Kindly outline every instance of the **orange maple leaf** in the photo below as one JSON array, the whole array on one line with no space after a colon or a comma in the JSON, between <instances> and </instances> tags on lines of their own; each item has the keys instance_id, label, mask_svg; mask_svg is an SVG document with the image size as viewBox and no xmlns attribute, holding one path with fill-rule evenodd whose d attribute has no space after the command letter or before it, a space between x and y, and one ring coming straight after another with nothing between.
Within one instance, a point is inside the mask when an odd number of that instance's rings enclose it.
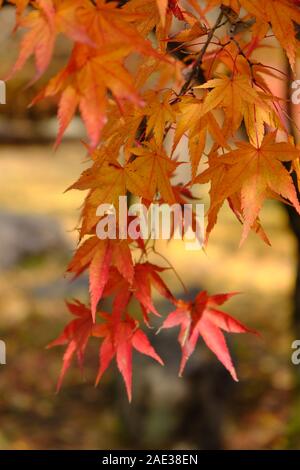
<instances>
[{"instance_id":1,"label":"orange maple leaf","mask_svg":"<svg viewBox=\"0 0 300 470\"><path fill-rule=\"evenodd\" d=\"M58 145L78 106L90 138L91 147L96 147L99 142L101 132L107 120L106 116L108 103L107 91L111 91L117 101L121 104L123 100L129 100L139 106L143 104L135 89L133 79L121 61L128 53L127 48L116 50L114 45L104 47L97 52L87 46L77 44L74 48L67 67L51 80L45 89L35 98L34 103L46 97L60 95L58 115L60 126L56 143Z\"/></svg>"},{"instance_id":2,"label":"orange maple leaf","mask_svg":"<svg viewBox=\"0 0 300 470\"><path fill-rule=\"evenodd\" d=\"M82 214L82 218L81 237L91 231L99 221L99 217L96 213L97 209L100 204L113 204L117 213L119 209L119 197L124 195L128 191L151 202L159 192L163 201L170 203L175 203L176 201L172 188L170 177L173 171L177 168L178 164L168 157L163 147L157 145L152 141L147 143L142 147L136 147L131 149L131 153L136 156L134 160L127 162L125 166L121 166L117 161L110 161L105 159L98 161L97 159L90 169L84 171L79 180L68 189L76 189L85 190L90 189Z\"/></svg>"},{"instance_id":3,"label":"orange maple leaf","mask_svg":"<svg viewBox=\"0 0 300 470\"><path fill-rule=\"evenodd\" d=\"M168 157L163 147L157 145L153 140L149 142L144 142L143 147L135 147L131 149L132 154L138 157L127 165L127 176L129 180L128 187L132 193L139 195L149 201L153 200L158 190L162 198L167 203L172 204L176 202L170 181L170 177L179 164Z\"/></svg>"},{"instance_id":4,"label":"orange maple leaf","mask_svg":"<svg viewBox=\"0 0 300 470\"><path fill-rule=\"evenodd\" d=\"M207 245L210 234L217 222L219 212L224 202L222 201L213 205L213 202L217 197L224 178L228 169L227 165L220 161L219 156L215 154L211 154L209 157L209 165L213 170L208 169L199 175L195 181L199 184L203 184L210 183L210 198L212 202L207 215L208 220L206 230L206 235L205 242ZM245 218L243 212L240 191L231 195L227 198L229 206L241 224L244 224ZM258 234L263 241L269 245L271 244L261 225L259 218L257 217L252 225L251 230Z\"/></svg>"},{"instance_id":5,"label":"orange maple leaf","mask_svg":"<svg viewBox=\"0 0 300 470\"><path fill-rule=\"evenodd\" d=\"M29 30L22 39L18 58L7 79L11 78L14 74L22 68L27 60L32 54L35 56L36 70L36 74L31 83L39 79L48 66L52 56L56 38L59 33L63 33L75 41L87 43L92 43L85 30L79 22L77 15L77 10L83 3L79 0L35 0L36 9L30 12L24 17L19 20L18 27L23 27ZM27 5L21 3L20 8Z\"/></svg>"},{"instance_id":6,"label":"orange maple leaf","mask_svg":"<svg viewBox=\"0 0 300 470\"><path fill-rule=\"evenodd\" d=\"M223 156L217 157L212 161L210 167L195 179L195 183L216 178L211 194L211 210L220 208L224 200L241 191L241 207L244 218L244 225L242 239L244 241L256 220L265 199L272 197L281 197L293 204L296 209L300 214L300 207L295 188L291 176L285 168L282 163L292 161L299 158L299 151L293 144L283 142L275 143L276 132L266 135L260 147L256 147L246 142L236 142L237 149L229 152ZM222 164L224 169L219 171Z\"/></svg>"},{"instance_id":7,"label":"orange maple leaf","mask_svg":"<svg viewBox=\"0 0 300 470\"><path fill-rule=\"evenodd\" d=\"M232 136L238 130L243 119L247 124L247 129L252 140L255 140L257 133L257 129L261 123L270 122L269 115L272 111L271 107L268 104L266 95L257 91L248 75L240 74L235 73L230 77L225 75L211 80L195 88L206 89L212 89L204 99L202 111L203 115L215 109L224 108L227 125ZM251 118L251 114L256 118ZM255 120L257 121L257 128Z\"/></svg>"},{"instance_id":8,"label":"orange maple leaf","mask_svg":"<svg viewBox=\"0 0 300 470\"><path fill-rule=\"evenodd\" d=\"M294 23L300 24L300 10L293 0L265 0L262 2L254 2L250 0L240 0L241 5L250 13L260 21L271 24L273 32L281 46L286 52L291 66L293 70L295 69L296 55L296 32Z\"/></svg>"},{"instance_id":9,"label":"orange maple leaf","mask_svg":"<svg viewBox=\"0 0 300 470\"><path fill-rule=\"evenodd\" d=\"M191 167L192 178L193 180L196 176L199 164L207 142L207 136L209 132L217 145L225 148L229 147L220 127L214 116L210 111L205 113L203 111L203 101L194 97L184 96L176 106L176 126L172 151L173 154L183 136L186 134L188 135L188 144Z\"/></svg>"}]
</instances>

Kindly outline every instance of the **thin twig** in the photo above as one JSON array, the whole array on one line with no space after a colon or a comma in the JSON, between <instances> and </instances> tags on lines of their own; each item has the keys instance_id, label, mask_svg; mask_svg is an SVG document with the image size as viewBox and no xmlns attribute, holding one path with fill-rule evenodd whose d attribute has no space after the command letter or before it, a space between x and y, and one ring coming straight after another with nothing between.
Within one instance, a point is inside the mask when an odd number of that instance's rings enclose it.
<instances>
[{"instance_id":1,"label":"thin twig","mask_svg":"<svg viewBox=\"0 0 300 470\"><path fill-rule=\"evenodd\" d=\"M224 14L221 10L215 24L210 31L207 37L207 39L196 60L193 66L192 70L188 79L184 84L181 89L179 93L180 96L184 95L189 89L195 77L197 76L198 72L203 60L203 58L213 38L215 32L221 25L222 20Z\"/></svg>"}]
</instances>

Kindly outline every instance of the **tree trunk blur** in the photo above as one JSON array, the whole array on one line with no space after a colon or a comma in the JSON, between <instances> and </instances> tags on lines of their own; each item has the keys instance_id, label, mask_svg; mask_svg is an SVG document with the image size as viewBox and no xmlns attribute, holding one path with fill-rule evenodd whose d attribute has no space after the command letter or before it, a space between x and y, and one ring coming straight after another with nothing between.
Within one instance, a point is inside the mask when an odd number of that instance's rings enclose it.
<instances>
[{"instance_id":1,"label":"tree trunk blur","mask_svg":"<svg viewBox=\"0 0 300 470\"><path fill-rule=\"evenodd\" d=\"M292 206L284 205L288 215L290 226L296 238L297 244L297 257L296 278L293 297L294 297L293 308L293 322L296 328L296 332L300 331L300 216ZM293 74L291 70L290 66L287 62L286 66L288 79L287 80L286 95L288 99L287 106L288 116L292 119L296 119L295 112L293 105L290 99L291 84L294 79ZM296 143L300 143L300 138L299 131L297 131L295 125L294 127L291 120L290 131L292 136L293 135ZM296 189L297 187L298 198L300 198L298 183L295 174L293 176Z\"/></svg>"}]
</instances>

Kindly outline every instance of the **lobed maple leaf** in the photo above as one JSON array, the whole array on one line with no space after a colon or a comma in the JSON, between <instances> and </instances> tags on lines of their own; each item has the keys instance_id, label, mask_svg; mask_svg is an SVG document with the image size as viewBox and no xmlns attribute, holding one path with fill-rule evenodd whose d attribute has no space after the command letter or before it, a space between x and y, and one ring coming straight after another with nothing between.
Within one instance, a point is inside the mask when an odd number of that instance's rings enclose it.
<instances>
[{"instance_id":1,"label":"lobed maple leaf","mask_svg":"<svg viewBox=\"0 0 300 470\"><path fill-rule=\"evenodd\" d=\"M234 380L238 380L226 343L222 330L227 332L236 333L255 332L246 327L232 317L216 308L237 293L220 294L212 296L208 296L207 291L203 291L198 294L193 302L177 301L177 309L169 314L167 318L162 325L161 329L171 328L176 326L180 326L180 331L178 339L182 350L182 357L179 372L181 377L187 362L195 348L200 335L207 346L211 350L230 373Z\"/></svg>"},{"instance_id":2,"label":"lobed maple leaf","mask_svg":"<svg viewBox=\"0 0 300 470\"><path fill-rule=\"evenodd\" d=\"M139 304L143 314L143 319L146 325L150 327L149 318L149 314L151 313L157 316L161 316L154 305L152 297L152 290L153 288L163 297L171 303L175 304L175 298L161 277L160 273L164 272L166 268L161 267L147 261L148 262L139 262L134 265L134 275L131 283L113 267L110 270L109 277L105 288L103 292L103 297L111 296L115 296L115 305L119 306L116 309L122 312L127 308L131 298L135 298Z\"/></svg>"},{"instance_id":3,"label":"lobed maple leaf","mask_svg":"<svg viewBox=\"0 0 300 470\"><path fill-rule=\"evenodd\" d=\"M169 289L158 274L166 269L148 262L135 264L135 268L134 281L132 287L133 294L139 302L143 312L145 321L148 326L149 322L149 313L152 313L158 316L160 316L152 301L152 286L165 298L172 303L174 303L175 299Z\"/></svg>"},{"instance_id":4,"label":"lobed maple leaf","mask_svg":"<svg viewBox=\"0 0 300 470\"><path fill-rule=\"evenodd\" d=\"M168 59L153 48L150 41L145 39L131 24L133 20L139 19L141 15L130 13L119 7L116 2L107 3L103 0L97 0L96 5L89 1L79 2L78 13L81 23L89 35L90 40L85 44L75 44L68 65L52 79L46 87L36 98L33 103L48 97L60 95L58 112L59 130L55 146L59 144L65 131L74 115L78 107L90 138L90 144L94 149L99 142L102 129L107 121L108 98L108 92L112 93L121 110L125 101L130 101L140 107L143 103L134 85L134 79L124 66L124 61L131 52L138 52L147 56L152 56L161 61L168 61ZM57 27L53 26L51 36L56 33ZM20 68L24 63L17 62L16 67ZM63 12L67 15L66 7ZM50 55L49 46L47 50ZM74 11L74 4L71 9Z\"/></svg>"},{"instance_id":5,"label":"lobed maple leaf","mask_svg":"<svg viewBox=\"0 0 300 470\"><path fill-rule=\"evenodd\" d=\"M162 17L160 13L158 6L158 0L131 0L126 2L123 8L124 11L132 15L139 15L139 19L134 26L137 30L141 34L146 38L150 32L155 32L157 37L160 32L164 31L167 26L167 30L169 25L166 24L170 22L165 19L165 12L162 11ZM169 16L167 10L166 12L166 16ZM160 0L163 2L166 0Z\"/></svg>"},{"instance_id":6,"label":"lobed maple leaf","mask_svg":"<svg viewBox=\"0 0 300 470\"><path fill-rule=\"evenodd\" d=\"M109 204L114 207L117 215L119 210L119 196L126 196L127 190L132 190L129 174L128 176L127 165L123 166L118 163L114 158L111 158L109 153L105 148L104 153L100 152L94 152L95 161L91 167L84 171L78 181L73 184L69 189L90 190L86 199L86 203L82 212L82 225L80 233L81 238L86 234L90 234L95 227L100 218L97 214L97 209L100 204Z\"/></svg>"},{"instance_id":7,"label":"lobed maple leaf","mask_svg":"<svg viewBox=\"0 0 300 470\"><path fill-rule=\"evenodd\" d=\"M165 202L172 204L176 202L170 181L170 177L179 164L168 157L163 147L158 145L153 140L149 142L145 142L142 147L135 147L131 149L131 153L137 157L127 165L127 174L130 182L129 187L132 193L139 195L147 200L152 201L158 191Z\"/></svg>"},{"instance_id":8,"label":"lobed maple leaf","mask_svg":"<svg viewBox=\"0 0 300 470\"><path fill-rule=\"evenodd\" d=\"M196 176L200 161L205 149L207 142L208 133L213 137L215 144L225 148L229 147L220 127L214 116L210 111L206 112L203 111L204 106L202 100L192 97L187 96L182 98L176 106L176 126L173 144L172 153L173 153L184 135L188 135L188 146L191 165L192 181Z\"/></svg>"},{"instance_id":9,"label":"lobed maple leaf","mask_svg":"<svg viewBox=\"0 0 300 470\"><path fill-rule=\"evenodd\" d=\"M102 322L95 325L92 318L90 309L78 301L73 303L66 303L71 314L77 316L64 329L61 335L47 346L49 348L60 345L68 344L63 359L63 363L57 385L57 393L60 389L65 375L71 364L74 354L76 353L80 367L82 368L84 355L88 341L91 336L104 338L99 351L100 364L96 382L98 384L103 374L109 365L112 359L116 356L117 365L124 379L129 400L131 402L132 360L132 348L143 354L150 356L163 366L163 362L151 345L146 335L142 330L138 328L139 323L127 315L124 320L120 320L119 316L121 312L115 302L112 315L104 312L99 312Z\"/></svg>"},{"instance_id":10,"label":"lobed maple leaf","mask_svg":"<svg viewBox=\"0 0 300 470\"><path fill-rule=\"evenodd\" d=\"M209 164L213 169L212 173L208 170L197 176L197 183L203 184L210 183L210 198L213 202L217 197L218 192L227 171L228 171L228 167L220 161L218 154L212 152L209 157ZM223 204L223 201L215 204L211 204L207 214L208 220L206 231L206 237L205 242L207 245L210 234L217 222L218 214ZM228 202L229 206L239 221L244 225L245 219L242 208L241 195L240 193L235 193L228 197ZM258 234L263 241L270 246L270 242L261 225L259 218L257 217L252 225L251 230Z\"/></svg>"},{"instance_id":11,"label":"lobed maple leaf","mask_svg":"<svg viewBox=\"0 0 300 470\"><path fill-rule=\"evenodd\" d=\"M35 4L36 8L18 21L18 27L23 27L29 30L22 39L19 55L15 64L7 79L11 78L15 73L21 69L32 54L35 56L36 70L36 74L32 82L38 80L44 72L48 66L52 56L56 38L59 33L63 33L75 41L87 43L92 43L85 30L79 22L77 15L77 9L82 5L82 1L78 0L36 0ZM18 5L22 12L26 5L24 2Z\"/></svg>"},{"instance_id":12,"label":"lobed maple leaf","mask_svg":"<svg viewBox=\"0 0 300 470\"><path fill-rule=\"evenodd\" d=\"M63 357L63 363L57 385L57 392L60 389L65 375L71 364L74 354L76 353L78 361L80 367L82 367L84 355L93 327L93 322L91 312L85 305L78 301L73 302L75 303L66 303L69 312L76 317L76 318L69 323L64 329L61 335L46 347L49 348L60 345L68 344L68 345Z\"/></svg>"},{"instance_id":13,"label":"lobed maple leaf","mask_svg":"<svg viewBox=\"0 0 300 470\"><path fill-rule=\"evenodd\" d=\"M162 146L158 146L154 141L150 141L142 147L135 147L130 149L132 154L136 156L132 161L128 161L124 167L114 160L110 160L107 154L97 159L91 167L83 172L79 180L68 189L90 190L86 199L86 203L82 212L82 218L81 237L91 232L99 220L99 216L96 213L97 209L100 204L112 204L118 214L119 206L119 196L125 196L128 191L143 198L148 201L152 201L158 192L159 192L163 201L170 203L176 202L170 179L172 172L177 168L178 164L167 156L166 152Z\"/></svg>"},{"instance_id":14,"label":"lobed maple leaf","mask_svg":"<svg viewBox=\"0 0 300 470\"><path fill-rule=\"evenodd\" d=\"M300 10L293 0L265 0L262 2L254 2L250 0L239 0L241 5L251 14L256 17L256 19L267 24L270 23L275 36L279 42L281 46L286 52L292 69L295 70L296 54L296 46L297 42L296 40L295 23L300 24Z\"/></svg>"},{"instance_id":15,"label":"lobed maple leaf","mask_svg":"<svg viewBox=\"0 0 300 470\"><path fill-rule=\"evenodd\" d=\"M233 81L235 76L237 79L236 83L230 83L230 78L221 76L224 81L219 81L218 85L206 96L205 100L208 105L216 108L213 109L224 108L224 121L222 130L225 141L228 136L233 135L243 120L244 125L250 141L257 145L261 144L267 125L270 130L279 129L288 132L283 106L284 100L274 95L270 88L270 84L266 81L266 77L279 79L274 71L263 64L256 62L251 56L251 69L248 61L252 53L251 48L248 53L249 58L239 55L239 49L235 43L229 43L218 56L220 61L227 67L232 76ZM251 86L251 93L256 95L256 99L252 94L252 99L248 99L249 85ZM235 107L235 115L230 106L230 100ZM246 49L251 44L245 44L243 49ZM216 55L213 53L212 58ZM213 63L209 66L213 67Z\"/></svg>"},{"instance_id":16,"label":"lobed maple leaf","mask_svg":"<svg viewBox=\"0 0 300 470\"><path fill-rule=\"evenodd\" d=\"M133 349L154 359L163 366L163 362L151 345L145 333L139 328L139 324L128 315L122 321L116 320L114 314L110 315L102 314L102 318L106 321L96 326L93 332L94 336L104 338L99 351L99 360L100 364L96 381L96 385L98 384L109 365L115 356L118 368L124 380L129 401L132 399L132 353Z\"/></svg>"},{"instance_id":17,"label":"lobed maple leaf","mask_svg":"<svg viewBox=\"0 0 300 470\"><path fill-rule=\"evenodd\" d=\"M244 219L244 225L242 239L244 241L255 222L265 199L272 197L281 197L293 204L296 210L300 213L300 207L295 188L291 176L285 168L282 163L292 161L299 158L299 150L289 142L275 142L276 132L266 135L261 145L257 147L247 142L236 142L237 149L229 152L222 156L214 158L210 163L210 167L197 177L194 183L202 183L214 180L211 189L211 206L210 211L218 211L225 200L238 192L241 192L241 208Z\"/></svg>"},{"instance_id":18,"label":"lobed maple leaf","mask_svg":"<svg viewBox=\"0 0 300 470\"><path fill-rule=\"evenodd\" d=\"M99 240L97 236L93 236L85 241L79 248L75 254L68 267L67 272L75 274L77 276L89 267L89 279L91 303L91 312L93 320L95 322L97 305L102 297L106 284L109 278L109 270L111 266L115 266L119 272L126 280L131 285L133 281L134 271L133 263L130 249L127 240Z\"/></svg>"},{"instance_id":19,"label":"lobed maple leaf","mask_svg":"<svg viewBox=\"0 0 300 470\"><path fill-rule=\"evenodd\" d=\"M174 107L171 106L170 102L173 95L173 91L167 91L161 94L154 92L148 93L146 97L147 101L147 105L143 109L143 113L147 118L146 133L146 137L148 137L153 133L157 145L162 145L165 135L166 125L174 122L176 118Z\"/></svg>"},{"instance_id":20,"label":"lobed maple leaf","mask_svg":"<svg viewBox=\"0 0 300 470\"><path fill-rule=\"evenodd\" d=\"M128 48L116 50L114 45L106 46L96 53L88 46L77 44L74 48L67 67L57 74L36 98L34 104L42 99L60 94L58 117L60 126L55 146L59 144L65 131L74 115L78 107L90 138L90 144L94 149L99 141L102 130L107 120L106 116L108 103L107 91L111 91L115 98L120 104L124 100L128 100L139 106L143 103L135 90L133 79L122 63L124 56L128 55Z\"/></svg>"},{"instance_id":21,"label":"lobed maple leaf","mask_svg":"<svg viewBox=\"0 0 300 470\"><path fill-rule=\"evenodd\" d=\"M107 2L104 0L96 0L94 3L90 2L84 3L80 12L83 21L98 49L114 44L116 49L122 49L126 47L128 51L138 52L147 56L152 56L163 60L167 59L157 51L152 45L150 40L146 39L138 32L133 23L144 19L144 14L130 12L123 8L119 8L118 1Z\"/></svg>"},{"instance_id":22,"label":"lobed maple leaf","mask_svg":"<svg viewBox=\"0 0 300 470\"><path fill-rule=\"evenodd\" d=\"M223 108L225 113L225 119L226 123L223 127L227 127L230 134L234 135L236 131L240 128L243 118L244 119L249 136L254 142L259 140L259 129L265 122L269 124L270 122L269 114L273 111L266 100L267 96L262 93L258 93L248 75L240 74L235 73L231 77L223 76L210 80L204 84L199 86L200 89L212 89L204 99L202 111L203 115L218 108Z\"/></svg>"}]
</instances>

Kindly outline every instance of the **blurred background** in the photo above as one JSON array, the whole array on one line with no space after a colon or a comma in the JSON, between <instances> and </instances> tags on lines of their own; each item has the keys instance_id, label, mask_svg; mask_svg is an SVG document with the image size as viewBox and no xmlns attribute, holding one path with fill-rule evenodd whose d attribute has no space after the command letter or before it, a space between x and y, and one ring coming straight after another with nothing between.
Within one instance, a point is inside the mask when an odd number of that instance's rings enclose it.
<instances>
[{"instance_id":1,"label":"blurred background","mask_svg":"<svg viewBox=\"0 0 300 470\"><path fill-rule=\"evenodd\" d=\"M7 87L7 105L0 105L0 336L7 344L7 365L0 365L0 449L164 449L281 449L300 448L300 367L291 363L292 341L300 338L300 332L295 325L295 286L297 270L298 244L286 210L279 203L268 203L263 211L262 221L272 243L272 249L252 234L242 247L238 248L241 228L225 207L205 252L186 252L178 241L159 248L172 262L188 288L190 297L203 288L212 293L238 291L242 293L227 304L225 310L261 333L262 337L232 335L228 340L240 381L235 384L211 353L200 345L188 364L183 379L177 377L180 355L176 331L166 331L150 338L167 365L163 368L138 354L134 359L133 402L128 404L123 384L115 366L111 367L97 389L93 385L98 363L97 341L92 340L86 356L84 378L75 365L68 373L61 392L56 396L55 387L61 365L63 350L59 348L46 350L45 346L56 337L69 319L63 300L75 298L88 302L87 278L83 277L72 284L63 275L76 243L76 226L84 193L74 191L63 194L64 190L77 179L84 167L85 152L78 139L85 137L80 121L75 119L58 151L52 149L57 128L54 102L43 102L28 110L27 105L46 80L65 63L69 44L59 43L55 60L42 82L30 88L25 88L33 73L33 65L29 64ZM17 53L18 36L10 36L14 21L13 12L5 8L0 15L0 36L2 51L0 67L1 77L5 76ZM166 278L178 296L182 295L180 283L170 271ZM170 308L156 298L157 308L163 312Z\"/></svg>"}]
</instances>

